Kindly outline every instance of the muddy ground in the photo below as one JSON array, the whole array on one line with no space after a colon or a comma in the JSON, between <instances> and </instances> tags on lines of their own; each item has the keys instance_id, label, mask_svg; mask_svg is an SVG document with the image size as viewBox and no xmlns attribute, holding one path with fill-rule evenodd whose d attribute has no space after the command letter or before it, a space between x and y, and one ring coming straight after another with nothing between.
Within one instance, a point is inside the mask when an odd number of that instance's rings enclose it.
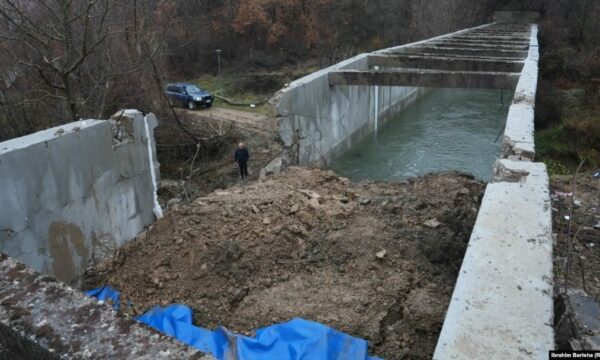
<instances>
[{"instance_id":1,"label":"muddy ground","mask_svg":"<svg viewBox=\"0 0 600 360\"><path fill-rule=\"evenodd\" d=\"M584 289L600 303L600 178L594 178L591 173L584 173L577 176L576 186L573 186L573 176L557 176L552 178L551 183L552 210L553 216L553 235L555 239L555 260L556 280L559 290L563 291L566 286ZM572 255L569 259L569 272L567 277L566 255L569 251ZM572 206L572 214L568 213ZM569 224L571 228L569 237Z\"/></svg>"},{"instance_id":2,"label":"muddy ground","mask_svg":"<svg viewBox=\"0 0 600 360\"><path fill-rule=\"evenodd\" d=\"M600 336L600 324L596 314L600 311L600 178L594 178L591 172L577 174L575 183L572 176L556 176L551 179L551 189L553 224L555 287L555 323L557 348L562 350L598 348L594 336Z\"/></svg>"},{"instance_id":3,"label":"muddy ground","mask_svg":"<svg viewBox=\"0 0 600 360\"><path fill-rule=\"evenodd\" d=\"M299 317L321 322L355 336L367 339L372 353L387 359L431 359L484 189L485 185L469 176L451 172L431 175L401 183L368 182L356 184L329 171L291 167L282 174L257 182L243 183L199 198L189 205L177 205L143 236L122 248L113 259L100 264L87 274L87 287L110 284L122 292L142 312L157 304L183 303L193 307L197 325L210 328L220 325L248 335L261 327Z\"/></svg>"}]
</instances>

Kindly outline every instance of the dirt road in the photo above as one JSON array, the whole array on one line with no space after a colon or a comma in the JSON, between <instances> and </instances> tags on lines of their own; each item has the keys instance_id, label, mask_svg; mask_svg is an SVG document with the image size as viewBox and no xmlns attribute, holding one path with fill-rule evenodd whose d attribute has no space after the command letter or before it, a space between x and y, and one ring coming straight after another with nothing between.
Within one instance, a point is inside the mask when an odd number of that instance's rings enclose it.
<instances>
[{"instance_id":1,"label":"dirt road","mask_svg":"<svg viewBox=\"0 0 600 360\"><path fill-rule=\"evenodd\" d=\"M215 107L193 111L183 109L179 111L193 117L201 117L213 119L216 121L232 121L244 128L248 128L254 131L261 132L267 135L271 135L278 125L275 117L267 116L263 114L241 110Z\"/></svg>"},{"instance_id":2,"label":"dirt road","mask_svg":"<svg viewBox=\"0 0 600 360\"><path fill-rule=\"evenodd\" d=\"M264 181L240 185L199 198L190 205L177 206L142 237L126 245L113 260L102 263L88 274L87 287L108 283L118 289L142 312L155 304L185 303L194 309L196 323L207 328L223 325L235 331L250 334L257 328L298 317L318 321L368 341L372 352L387 359L429 359L432 355L485 185L470 177L454 173L437 174L402 183L352 183L330 171L290 168L284 173Z\"/></svg>"},{"instance_id":3,"label":"dirt road","mask_svg":"<svg viewBox=\"0 0 600 360\"><path fill-rule=\"evenodd\" d=\"M248 146L251 157L248 170L250 180L256 180L261 169L269 163L272 159L280 154L280 146L276 140L277 123L276 119L262 114L239 110L212 107L208 109L201 109L193 111L182 109L176 110L190 127L197 126L204 129L206 133L228 133L226 148L221 153L195 161L191 182L187 184L187 178L190 172L191 158L183 159L169 159L161 162L162 188L159 193L160 199L163 205L173 198L186 199L186 197L193 199L197 196L204 195L216 189L222 189L236 184L239 180L239 171L233 160L233 155L238 143L243 141ZM187 185L187 194L183 194L182 185L185 181Z\"/></svg>"}]
</instances>

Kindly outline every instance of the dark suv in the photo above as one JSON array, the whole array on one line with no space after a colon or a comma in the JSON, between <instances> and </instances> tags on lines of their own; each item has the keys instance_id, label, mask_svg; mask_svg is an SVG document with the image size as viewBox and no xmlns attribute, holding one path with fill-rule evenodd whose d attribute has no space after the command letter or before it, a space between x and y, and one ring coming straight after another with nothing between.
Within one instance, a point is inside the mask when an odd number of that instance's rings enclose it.
<instances>
[{"instance_id":1,"label":"dark suv","mask_svg":"<svg viewBox=\"0 0 600 360\"><path fill-rule=\"evenodd\" d=\"M200 106L207 107L211 106L214 100L212 94L204 90L193 84L187 83L175 83L173 84L168 84L166 90L166 94L172 106L173 105L180 105L189 109L193 110Z\"/></svg>"}]
</instances>

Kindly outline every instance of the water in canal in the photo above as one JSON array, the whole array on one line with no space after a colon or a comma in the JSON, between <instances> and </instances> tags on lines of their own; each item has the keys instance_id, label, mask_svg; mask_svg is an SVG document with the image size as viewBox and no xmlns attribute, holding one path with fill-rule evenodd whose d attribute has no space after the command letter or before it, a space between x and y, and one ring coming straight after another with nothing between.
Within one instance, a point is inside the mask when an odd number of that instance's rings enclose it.
<instances>
[{"instance_id":1,"label":"water in canal","mask_svg":"<svg viewBox=\"0 0 600 360\"><path fill-rule=\"evenodd\" d=\"M445 89L434 89L378 129L377 133L371 135L341 156L332 160L329 167L339 174L355 180L367 179L376 180L400 180L437 171L456 170L472 174L480 179L488 181L491 175L494 161L500 154L502 137L495 142L497 136L503 129L513 95L512 91L468 89Z\"/></svg>"}]
</instances>

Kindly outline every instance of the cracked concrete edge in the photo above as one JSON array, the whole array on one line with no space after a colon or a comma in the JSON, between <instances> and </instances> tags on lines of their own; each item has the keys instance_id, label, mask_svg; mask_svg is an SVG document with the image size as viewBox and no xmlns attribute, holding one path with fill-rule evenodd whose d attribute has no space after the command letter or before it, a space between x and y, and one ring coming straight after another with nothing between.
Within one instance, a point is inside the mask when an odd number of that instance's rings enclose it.
<instances>
[{"instance_id":1,"label":"cracked concrete edge","mask_svg":"<svg viewBox=\"0 0 600 360\"><path fill-rule=\"evenodd\" d=\"M516 87L514 97L507 116L506 124L503 138L502 151L502 158L526 161L533 161L535 157L535 148L534 139L535 101L537 86L539 53L537 36L538 34L538 28L536 24L531 24L531 30L529 51Z\"/></svg>"},{"instance_id":2,"label":"cracked concrete edge","mask_svg":"<svg viewBox=\"0 0 600 360\"><path fill-rule=\"evenodd\" d=\"M0 251L17 258L38 271L50 273L64 281L76 283L80 272L87 266L87 261L93 256L96 240L109 235L119 245L132 239L156 219L152 210L152 169L158 180L159 168L154 145L151 158L148 144L154 144L153 130L159 123L153 114L145 115L135 109L127 109L119 112L117 120L82 120L0 143L0 202L6 206L0 208ZM150 130L146 132L145 119Z\"/></svg>"},{"instance_id":3,"label":"cracked concrete edge","mask_svg":"<svg viewBox=\"0 0 600 360\"><path fill-rule=\"evenodd\" d=\"M493 181L488 184L457 281L433 358L438 360L455 359L547 359L548 353L554 346L554 336L553 321L554 317L553 294L552 232L548 175L544 163L500 159L496 162Z\"/></svg>"},{"instance_id":4,"label":"cracked concrete edge","mask_svg":"<svg viewBox=\"0 0 600 360\"><path fill-rule=\"evenodd\" d=\"M144 359L186 359L213 360L212 356L200 352L133 320L116 313L108 304L101 304L77 290L71 288L49 276L42 275L12 258L0 253L0 335L0 354L16 358L29 358L32 354L41 359L125 359L129 358Z\"/></svg>"},{"instance_id":5,"label":"cracked concrete edge","mask_svg":"<svg viewBox=\"0 0 600 360\"><path fill-rule=\"evenodd\" d=\"M104 120L89 119L85 120L81 120L43 130L29 135L0 142L0 155L17 150L26 149L31 146L33 146L68 134L75 133L75 134L81 131L104 124Z\"/></svg>"},{"instance_id":6,"label":"cracked concrete edge","mask_svg":"<svg viewBox=\"0 0 600 360\"><path fill-rule=\"evenodd\" d=\"M523 169L513 168L508 167L506 163L501 161L497 161L494 165L493 175L491 183L502 182L524 182L530 173L529 171Z\"/></svg>"}]
</instances>

